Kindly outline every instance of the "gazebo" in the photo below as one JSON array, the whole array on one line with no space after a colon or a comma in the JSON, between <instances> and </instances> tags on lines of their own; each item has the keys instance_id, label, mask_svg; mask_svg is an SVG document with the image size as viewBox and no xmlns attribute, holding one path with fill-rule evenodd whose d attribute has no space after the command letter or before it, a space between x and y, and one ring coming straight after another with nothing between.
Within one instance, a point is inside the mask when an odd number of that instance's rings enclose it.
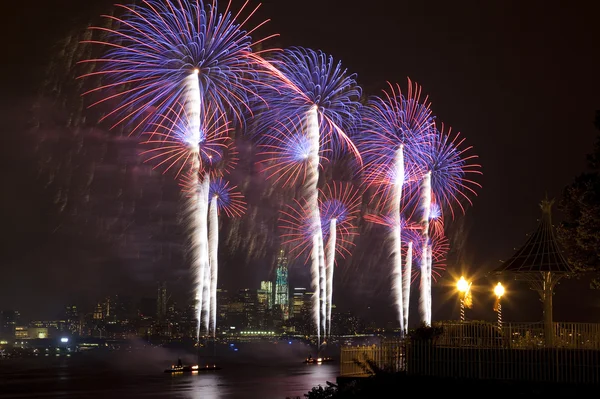
<instances>
[{"instance_id":1,"label":"gazebo","mask_svg":"<svg viewBox=\"0 0 600 399\"><path fill-rule=\"evenodd\" d=\"M556 237L552 223L551 210L554 201L546 199L541 202L542 216L536 229L521 248L517 250L513 256L496 269L495 273L526 282L538 293L543 304L545 340L547 346L552 346L554 339L553 317L552 312L553 307L552 302L553 291L557 283L564 277L574 272L564 256Z\"/></svg>"}]
</instances>

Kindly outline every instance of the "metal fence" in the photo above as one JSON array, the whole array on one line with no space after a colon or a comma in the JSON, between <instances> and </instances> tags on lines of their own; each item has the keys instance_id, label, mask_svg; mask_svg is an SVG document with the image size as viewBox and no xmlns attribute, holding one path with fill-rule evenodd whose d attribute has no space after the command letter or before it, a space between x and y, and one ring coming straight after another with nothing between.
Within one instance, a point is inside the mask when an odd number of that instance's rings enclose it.
<instances>
[{"instance_id":1,"label":"metal fence","mask_svg":"<svg viewBox=\"0 0 600 399\"><path fill-rule=\"evenodd\" d=\"M376 368L394 371L399 371L404 369L405 362L404 359L404 352L405 346L403 341L399 339L387 340L378 345L372 345L352 346L342 347L340 359L340 375L348 377L365 377L374 373Z\"/></svg>"},{"instance_id":2,"label":"metal fence","mask_svg":"<svg viewBox=\"0 0 600 399\"><path fill-rule=\"evenodd\" d=\"M588 323L553 323L552 334L549 341L544 323L506 323L501 328L490 323L472 322L441 322L434 325L442 328L442 334L436 340L436 346L487 347L532 348L548 348L592 349L600 350L600 324Z\"/></svg>"},{"instance_id":3,"label":"metal fence","mask_svg":"<svg viewBox=\"0 0 600 399\"><path fill-rule=\"evenodd\" d=\"M373 368L388 369L395 371L403 370L410 374L486 379L499 379L585 383L600 383L600 324L582 323L554 323L553 329L545 330L543 323L507 323L501 327L487 323L467 322L444 322L435 325L442 328L442 333L431 340L413 339L383 341L381 345L348 347L341 348L340 376L367 376L373 374ZM548 339L548 331L553 335Z\"/></svg>"}]
</instances>

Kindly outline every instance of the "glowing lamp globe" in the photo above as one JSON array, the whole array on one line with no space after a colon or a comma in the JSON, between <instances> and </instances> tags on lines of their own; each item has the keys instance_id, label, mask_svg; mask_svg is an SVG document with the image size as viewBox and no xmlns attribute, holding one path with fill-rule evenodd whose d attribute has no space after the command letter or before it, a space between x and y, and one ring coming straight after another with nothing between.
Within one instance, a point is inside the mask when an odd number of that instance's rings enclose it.
<instances>
[{"instance_id":1,"label":"glowing lamp globe","mask_svg":"<svg viewBox=\"0 0 600 399\"><path fill-rule=\"evenodd\" d=\"M500 298L504 295L505 291L505 289L499 281L495 288L494 287L494 292L497 297Z\"/></svg>"},{"instance_id":2,"label":"glowing lamp globe","mask_svg":"<svg viewBox=\"0 0 600 399\"><path fill-rule=\"evenodd\" d=\"M464 277L465 276L461 276L461 277L457 282L457 288L459 292L467 292L469 288L469 284Z\"/></svg>"}]
</instances>

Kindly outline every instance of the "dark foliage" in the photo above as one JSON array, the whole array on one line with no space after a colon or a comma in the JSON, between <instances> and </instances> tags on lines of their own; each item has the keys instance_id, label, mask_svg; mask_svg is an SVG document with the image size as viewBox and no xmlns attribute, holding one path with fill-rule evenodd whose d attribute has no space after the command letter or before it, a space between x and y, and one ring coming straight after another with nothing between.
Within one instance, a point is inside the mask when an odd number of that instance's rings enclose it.
<instances>
[{"instance_id":1,"label":"dark foliage","mask_svg":"<svg viewBox=\"0 0 600 399\"><path fill-rule=\"evenodd\" d=\"M409 333L410 338L414 340L433 340L439 336L443 334L443 327L439 326L426 326L424 325L414 330Z\"/></svg>"},{"instance_id":2,"label":"dark foliage","mask_svg":"<svg viewBox=\"0 0 600 399\"><path fill-rule=\"evenodd\" d=\"M600 135L599 135L592 153L588 155L588 170L577 177L573 183L566 187L559 203L559 208L565 215L565 219L557 229L559 238L566 251L569 262L577 271L584 272L589 271L600 272ZM595 126L600 130L600 111L596 111ZM596 288L600 287L599 280L594 279Z\"/></svg>"}]
</instances>

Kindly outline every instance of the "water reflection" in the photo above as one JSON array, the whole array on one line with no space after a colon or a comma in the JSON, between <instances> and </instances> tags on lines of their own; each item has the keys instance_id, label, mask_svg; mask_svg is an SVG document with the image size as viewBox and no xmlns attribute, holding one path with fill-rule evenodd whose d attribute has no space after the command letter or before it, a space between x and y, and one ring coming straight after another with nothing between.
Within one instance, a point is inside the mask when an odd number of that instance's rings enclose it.
<instances>
[{"instance_id":1,"label":"water reflection","mask_svg":"<svg viewBox=\"0 0 600 399\"><path fill-rule=\"evenodd\" d=\"M283 359L277 358L228 359L219 365L223 368L217 371L179 374L163 373L164 368L169 366L173 357L172 353L169 358L151 360L147 357L115 356L97 358L76 356L69 358L42 357L33 359L0 360L0 374L2 382L0 398L36 398L40 397L102 399L129 399L155 397L160 398L207 399L269 399L302 398L313 386L326 385L327 380L334 382L339 370L338 362L322 364L303 364L301 356L288 356Z\"/></svg>"},{"instance_id":2,"label":"water reflection","mask_svg":"<svg viewBox=\"0 0 600 399\"><path fill-rule=\"evenodd\" d=\"M314 386L325 385L328 380L334 382L339 370L337 364L327 364L269 365L232 365L225 367L220 371L195 375L172 375L171 393L177 393L177 397L189 399L225 399L242 397L247 398L278 399L302 397Z\"/></svg>"}]
</instances>

